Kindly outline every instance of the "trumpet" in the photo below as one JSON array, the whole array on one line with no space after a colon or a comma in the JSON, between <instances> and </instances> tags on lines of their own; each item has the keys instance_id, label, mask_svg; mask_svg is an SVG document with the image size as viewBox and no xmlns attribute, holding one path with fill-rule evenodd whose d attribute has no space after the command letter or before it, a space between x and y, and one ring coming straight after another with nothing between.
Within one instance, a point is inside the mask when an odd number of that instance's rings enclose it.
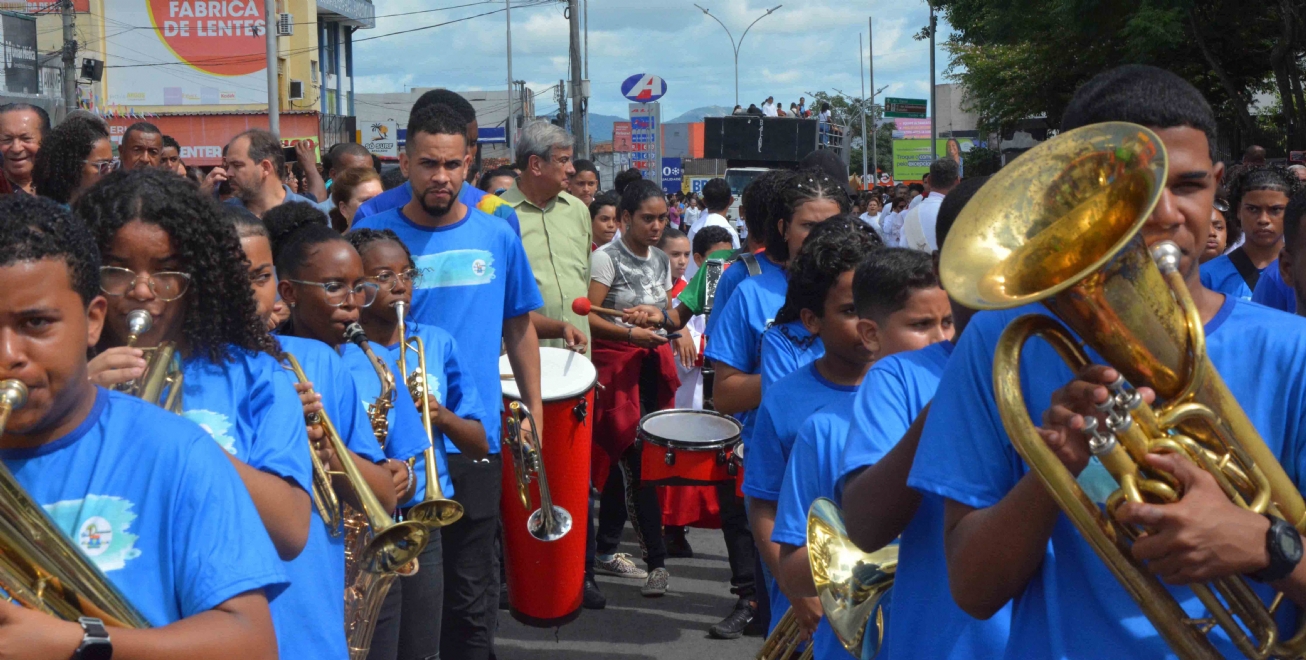
<instances>
[{"instance_id":1,"label":"trumpet","mask_svg":"<svg viewBox=\"0 0 1306 660\"><path fill-rule=\"evenodd\" d=\"M147 364L145 372L137 379L116 385L113 389L161 406L174 413L181 413L183 382L184 375L178 362L175 345L171 342L161 342L158 346L140 349L145 353ZM134 347L140 336L152 328L152 315L143 308L128 312L127 319L129 336L126 347ZM166 400L159 403L165 388L169 389Z\"/></svg>"},{"instance_id":2,"label":"trumpet","mask_svg":"<svg viewBox=\"0 0 1306 660\"><path fill-rule=\"evenodd\" d=\"M967 205L952 228L941 254L941 279L952 298L973 309L1006 309L1039 300L1066 325L1041 315L1017 318L1003 332L994 356L993 377L998 409L1010 441L1069 518L1134 599L1171 649L1182 658L1220 658L1206 633L1218 625L1247 658L1298 657L1306 650L1306 628L1283 640L1273 616L1284 599L1279 593L1268 607L1239 575L1190 586L1211 615L1198 619L1189 616L1153 574L1130 554L1130 544L1146 531L1117 521L1116 511L1125 501L1167 503L1183 497L1176 478L1149 466L1144 457L1151 452L1179 453L1210 472L1232 501L1254 512L1278 516L1301 530L1306 529L1306 503L1206 356L1203 324L1178 267L1180 251L1173 243L1163 242L1148 249L1139 233L1163 191L1169 167L1163 143L1150 129L1126 123L1104 123L1076 129L1038 146L991 179ZM1036 336L1047 342L1076 373L1089 363L1085 343L1121 374L1103 408L1106 423L1088 423L1089 448L1120 485L1099 510L1043 441L1031 421L1021 389L1020 360L1025 341ZM1157 393L1156 408L1145 406L1135 386L1148 386Z\"/></svg>"},{"instance_id":3,"label":"trumpet","mask_svg":"<svg viewBox=\"0 0 1306 660\"><path fill-rule=\"evenodd\" d=\"M8 601L28 609L38 610L66 621L74 621L83 616L99 617L106 625L127 628L149 628L150 624L48 516L40 505L32 499L4 465L0 463L0 587ZM21 381L11 379L0 381L0 436L4 431L10 414L26 405L28 389Z\"/></svg>"},{"instance_id":4,"label":"trumpet","mask_svg":"<svg viewBox=\"0 0 1306 660\"><path fill-rule=\"evenodd\" d=\"M572 516L563 508L553 504L539 442L539 429L530 411L521 402L513 401L508 405L508 418L505 425L505 436L503 442L506 451L513 451L513 462L517 479L519 496L525 510L532 511L529 487L533 474L537 476L541 506L529 516L527 522L528 532L536 539L547 542L555 541L566 535L572 529ZM528 434L523 427L523 419L529 420L532 432Z\"/></svg>"},{"instance_id":5,"label":"trumpet","mask_svg":"<svg viewBox=\"0 0 1306 660\"><path fill-rule=\"evenodd\" d=\"M423 340L418 336L408 337L406 330L406 302L398 301L392 304L397 314L400 339L398 366L402 376L408 373L406 356L410 349L417 355L417 369L407 376L406 383L421 413L423 425L430 445L424 452L425 464L426 490L424 500L409 508L407 516L411 519L419 521L434 529L441 528L459 520L464 512L462 505L444 497L439 481L434 435L430 418L427 381L427 365Z\"/></svg>"},{"instance_id":6,"label":"trumpet","mask_svg":"<svg viewBox=\"0 0 1306 660\"><path fill-rule=\"evenodd\" d=\"M401 575L413 575L418 569L418 557L429 541L429 530L426 525L416 522L395 523L390 513L384 510L360 477L350 481L358 487L365 511L361 513L348 509L344 517L346 562L345 624L347 641L351 660L363 660L367 657L381 606L395 578ZM368 405L369 419L378 442L383 446L388 433L387 413L393 405L395 394L394 377L385 363L374 354L361 326L354 322L346 328L345 339L359 347L369 359L381 383L381 392L374 403ZM399 537L407 536L406 552L402 555L371 552L376 538L393 529L405 530ZM343 466L356 471L356 467L337 449ZM367 540L369 526L374 540ZM385 549L387 545L383 544L377 549Z\"/></svg>"}]
</instances>

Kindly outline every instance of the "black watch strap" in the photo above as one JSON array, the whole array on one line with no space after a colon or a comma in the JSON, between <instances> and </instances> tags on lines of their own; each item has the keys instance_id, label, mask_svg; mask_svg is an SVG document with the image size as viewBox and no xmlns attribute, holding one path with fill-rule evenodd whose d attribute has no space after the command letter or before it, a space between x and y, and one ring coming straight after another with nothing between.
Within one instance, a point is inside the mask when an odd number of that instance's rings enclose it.
<instances>
[{"instance_id":1,"label":"black watch strap","mask_svg":"<svg viewBox=\"0 0 1306 660\"><path fill-rule=\"evenodd\" d=\"M112 656L112 646L108 632L101 619L90 617L82 617L77 620L82 627L84 635L82 642L73 655L73 660L110 660Z\"/></svg>"},{"instance_id":2,"label":"black watch strap","mask_svg":"<svg viewBox=\"0 0 1306 660\"><path fill-rule=\"evenodd\" d=\"M1267 516L1270 520L1270 526L1266 536L1266 544L1269 563L1266 567L1248 575L1252 579L1265 583L1275 582L1289 576L1296 568L1303 556L1303 549L1301 537L1296 528L1282 519L1272 516Z\"/></svg>"}]
</instances>

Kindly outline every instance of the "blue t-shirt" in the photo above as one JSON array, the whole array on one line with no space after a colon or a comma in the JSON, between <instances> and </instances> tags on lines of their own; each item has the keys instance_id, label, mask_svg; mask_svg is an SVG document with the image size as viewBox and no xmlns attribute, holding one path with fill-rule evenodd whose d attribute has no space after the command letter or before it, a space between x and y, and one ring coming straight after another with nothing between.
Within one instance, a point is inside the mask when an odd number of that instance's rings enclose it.
<instances>
[{"instance_id":1,"label":"blue t-shirt","mask_svg":"<svg viewBox=\"0 0 1306 660\"><path fill-rule=\"evenodd\" d=\"M354 219L355 223L364 218L402 207L412 199L412 184L406 181L400 186L384 192L361 205L358 210ZM459 193L459 200L466 206L486 211L481 205L487 193L464 181ZM516 234L520 236L519 220L514 208L505 204L498 204L491 214L505 220Z\"/></svg>"},{"instance_id":2,"label":"blue t-shirt","mask_svg":"<svg viewBox=\"0 0 1306 660\"><path fill-rule=\"evenodd\" d=\"M707 343L704 355L713 360L730 366L746 374L758 374L760 369L761 337L784 303L788 283L786 271L777 267L764 269L762 274L749 278L740 284L723 307L714 307L707 330ZM751 435L757 410L749 410L736 415L743 425L742 437L746 442Z\"/></svg>"},{"instance_id":3,"label":"blue t-shirt","mask_svg":"<svg viewBox=\"0 0 1306 660\"><path fill-rule=\"evenodd\" d=\"M1200 265L1200 276L1202 284L1212 290L1244 300L1252 300L1252 291L1234 265L1228 255L1221 255ZM1264 268L1257 271L1264 275Z\"/></svg>"},{"instance_id":4,"label":"blue t-shirt","mask_svg":"<svg viewBox=\"0 0 1306 660\"><path fill-rule=\"evenodd\" d=\"M445 227L429 228L412 223L396 208L355 222L355 227L394 230L410 250L422 277L414 286L411 318L417 322L442 328L454 338L477 393L489 413L484 421L491 454L500 452L500 419L497 414L502 394L498 364L504 320L526 314L544 304L520 238L499 220L471 208L463 220ZM459 453L455 446L446 440L445 451Z\"/></svg>"},{"instance_id":5,"label":"blue t-shirt","mask_svg":"<svg viewBox=\"0 0 1306 660\"><path fill-rule=\"evenodd\" d=\"M343 533L333 538L315 507L311 516L308 540L300 555L285 565L291 581L290 587L273 603L272 614L277 623L279 656L289 658L310 656L343 660L349 657L344 631L344 588L345 554ZM316 340L290 336L278 336L282 349L295 356L317 393L321 395L324 411L348 448L366 460L380 463L385 457L374 436L367 415L356 403L359 397L348 367L332 348Z\"/></svg>"},{"instance_id":6,"label":"blue t-shirt","mask_svg":"<svg viewBox=\"0 0 1306 660\"><path fill-rule=\"evenodd\" d=\"M449 333L438 327L413 322L406 325L409 336L421 337L426 354L427 370L426 378L428 391L432 393L441 407L445 408L458 417L486 423L488 415L477 394L475 385L464 366L455 341ZM399 344L385 347L398 370ZM416 355L410 351L407 356L410 375L418 367ZM433 426L432 430L442 445L450 444L439 429Z\"/></svg>"},{"instance_id":7,"label":"blue t-shirt","mask_svg":"<svg viewBox=\"0 0 1306 660\"><path fill-rule=\"evenodd\" d=\"M1283 281L1279 266L1279 262L1276 258L1262 273L1252 294L1252 301L1272 308L1296 314L1297 309L1297 302L1294 290Z\"/></svg>"},{"instance_id":8,"label":"blue t-shirt","mask_svg":"<svg viewBox=\"0 0 1306 660\"><path fill-rule=\"evenodd\" d=\"M844 445L852 412L853 399L849 398L832 404L807 419L800 428L791 452L778 503L776 519L771 538L773 542L799 547L806 546L808 510L817 498L824 497L840 502L840 494L836 488ZM848 654L831 628L827 618L822 617L813 637L814 658L828 659L847 658ZM918 633L908 635L914 645L917 638L923 636ZM892 614L897 614L896 604Z\"/></svg>"},{"instance_id":9,"label":"blue t-shirt","mask_svg":"<svg viewBox=\"0 0 1306 660\"><path fill-rule=\"evenodd\" d=\"M293 375L267 353L247 351L231 347L229 360L218 365L199 355L183 360L182 416L200 425L228 453L251 467L292 481L307 492L311 492L312 472L309 446L301 402L293 385Z\"/></svg>"},{"instance_id":10,"label":"blue t-shirt","mask_svg":"<svg viewBox=\"0 0 1306 660\"><path fill-rule=\"evenodd\" d=\"M1008 322L1023 313L1042 313L1042 307L1029 306L1002 312L981 312L970 321L939 383L908 485L977 508L991 507L1003 498L1029 470L1007 439L993 399L993 353L999 337ZM1056 523L1039 571L1015 600L1007 658L1175 657L1130 597L1063 514ZM1294 483L1301 487L1306 454L1303 450L1306 423L1306 320L1230 297L1206 326L1206 352L1231 392ZM1032 338L1025 346L1020 375L1031 420L1041 420L1053 391L1071 381L1072 373L1044 341ZM1204 618L1203 606L1188 587L1168 587L1191 618ZM1226 658L1241 655L1218 628L1207 637ZM1270 595L1264 585L1252 585L1264 599ZM1285 617L1295 616L1295 607L1281 608Z\"/></svg>"},{"instance_id":11,"label":"blue t-shirt","mask_svg":"<svg viewBox=\"0 0 1306 660\"><path fill-rule=\"evenodd\" d=\"M726 268L718 282L713 301L713 312L709 316L706 327L706 334L710 337L715 326L715 320L719 315L719 311L724 309L739 285L750 277L747 265L742 259L738 259ZM763 253L759 253L755 255L761 271L758 276L766 274L772 271L784 271L784 269L770 261Z\"/></svg>"},{"instance_id":12,"label":"blue t-shirt","mask_svg":"<svg viewBox=\"0 0 1306 660\"><path fill-rule=\"evenodd\" d=\"M1006 606L985 622L970 617L954 603L949 587L944 542L944 497L925 491L916 513L902 533L892 608L882 652L890 660L898 658L933 658L959 660L1002 657L1010 625L1011 605ZM933 397L954 345L944 341L913 352L895 354L878 361L868 373L853 403L852 417L839 471L837 491L842 491L844 479L855 472L880 462L897 444ZM896 654L893 639L911 640L900 644ZM930 635L919 635L917 631L929 629ZM799 453L796 445L791 464Z\"/></svg>"},{"instance_id":13,"label":"blue t-shirt","mask_svg":"<svg viewBox=\"0 0 1306 660\"><path fill-rule=\"evenodd\" d=\"M760 354L761 388L764 397L768 388L779 379L812 362L824 355L824 346L819 336L811 335L799 319L782 324L773 325L763 333Z\"/></svg>"},{"instance_id":14,"label":"blue t-shirt","mask_svg":"<svg viewBox=\"0 0 1306 660\"><path fill-rule=\"evenodd\" d=\"M411 506L425 497L425 450L432 445L428 440L422 420L404 379L399 377L399 370L392 353L383 346L373 343L372 350L395 377L395 392L393 404L387 413L388 433L382 448L386 457L401 461L416 458L413 468L417 485L412 499L407 502L400 502L400 506ZM353 376L364 418L370 420L366 412L381 394L381 383L372 364L363 351L354 344L346 344L341 347L343 360ZM453 487L449 474L443 444L436 442L435 446L441 487L446 498L452 497Z\"/></svg>"},{"instance_id":15,"label":"blue t-shirt","mask_svg":"<svg viewBox=\"0 0 1306 660\"><path fill-rule=\"evenodd\" d=\"M262 589L273 603L287 584L287 575L249 495L235 469L203 430L194 424L138 399L97 387L96 400L86 419L67 435L37 448L0 450L0 458L26 492L42 506L58 528L97 566L152 626L163 626L208 610L242 593Z\"/></svg>"},{"instance_id":16,"label":"blue t-shirt","mask_svg":"<svg viewBox=\"0 0 1306 660\"><path fill-rule=\"evenodd\" d=\"M747 496L763 500L778 501L790 452L799 429L811 415L828 406L853 397L858 387L838 385L827 380L819 374L816 364L812 363L777 381L764 396L753 435L746 440L744 453L745 469L742 489Z\"/></svg>"}]
</instances>

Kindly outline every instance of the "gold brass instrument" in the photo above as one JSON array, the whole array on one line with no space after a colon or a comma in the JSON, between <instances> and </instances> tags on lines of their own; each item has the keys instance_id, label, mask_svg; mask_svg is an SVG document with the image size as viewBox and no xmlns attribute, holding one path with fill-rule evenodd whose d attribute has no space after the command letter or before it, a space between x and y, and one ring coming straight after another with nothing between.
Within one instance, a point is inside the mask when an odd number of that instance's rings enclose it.
<instances>
[{"instance_id":1,"label":"gold brass instrument","mask_svg":"<svg viewBox=\"0 0 1306 660\"><path fill-rule=\"evenodd\" d=\"M1168 241L1148 249L1139 233L1164 189L1168 168L1164 146L1153 132L1132 124L1108 123L1079 128L1039 145L993 177L966 206L949 233L941 255L941 279L952 298L975 309L1005 309L1039 300L1066 325L1040 314L1021 317L1005 328L994 357L994 395L1007 433L1018 452L1177 655L1183 658L1220 658L1205 632L1218 624L1247 658L1296 657L1306 650L1306 627L1291 639L1283 640L1272 616L1284 599L1279 593L1268 608L1239 575L1190 586L1211 614L1207 618L1192 620L1146 567L1133 559L1128 546L1145 530L1118 523L1114 514L1123 501L1169 503L1183 496L1176 479L1144 462L1150 451L1182 454L1213 475L1231 501L1252 511L1279 516L1301 530L1306 529L1306 503L1221 379L1206 354L1203 324L1178 269L1180 250ZM1104 511L1094 504L1037 434L1022 395L1019 372L1022 347L1034 335L1049 343L1076 373L1089 362L1086 351L1071 332L1122 374L1103 409L1107 421L1088 425L1089 447L1121 487L1106 500ZM1145 386L1156 391L1155 408L1144 406L1135 388Z\"/></svg>"},{"instance_id":2,"label":"gold brass instrument","mask_svg":"<svg viewBox=\"0 0 1306 660\"><path fill-rule=\"evenodd\" d=\"M106 625L124 628L148 628L150 624L46 514L41 506L30 497L6 467L0 464L0 587L9 601L28 609L38 610L67 621L75 621L83 615L101 618ZM0 436L4 431L10 414L26 404L28 389L20 380L0 380Z\"/></svg>"},{"instance_id":3,"label":"gold brass instrument","mask_svg":"<svg viewBox=\"0 0 1306 660\"><path fill-rule=\"evenodd\" d=\"M508 403L508 416L503 443L505 450L513 452L513 462L517 477L519 496L524 508L530 512L531 506L529 487L533 474L537 477L541 506L529 516L527 522L528 532L536 539L546 542L555 541L565 536L572 529L572 516L563 508L553 504L539 442L541 430L530 411L519 400ZM530 421L531 433L527 433L523 427L523 419Z\"/></svg>"},{"instance_id":4,"label":"gold brass instrument","mask_svg":"<svg viewBox=\"0 0 1306 660\"><path fill-rule=\"evenodd\" d=\"M113 389L161 406L174 413L181 413L183 376L173 342L161 342L158 346L140 349L144 352L147 363L146 371L137 379L116 385ZM142 308L128 313L127 318L129 336L126 347L134 347L139 336L151 330L153 320L151 314ZM169 390L166 400L160 401L164 389Z\"/></svg>"},{"instance_id":5,"label":"gold brass instrument","mask_svg":"<svg viewBox=\"0 0 1306 660\"><path fill-rule=\"evenodd\" d=\"M794 653L802 643L802 631L795 614L791 606L777 623L756 656L756 660L789 660ZM805 650L798 656L796 660L812 660L815 646L809 642Z\"/></svg>"},{"instance_id":6,"label":"gold brass instrument","mask_svg":"<svg viewBox=\"0 0 1306 660\"><path fill-rule=\"evenodd\" d=\"M406 356L409 349L417 354L417 367L407 378L406 383L420 411L429 446L424 454L426 485L425 497L422 501L409 508L407 515L409 519L421 522L434 529L452 524L461 518L464 511L462 505L444 497L440 486L434 435L430 418L430 407L428 398L427 367L424 343L419 336L408 337L406 323L406 302L398 301L392 304L397 314L400 339L400 348L398 356L398 366L402 376L408 373Z\"/></svg>"},{"instance_id":7,"label":"gold brass instrument","mask_svg":"<svg viewBox=\"0 0 1306 660\"><path fill-rule=\"evenodd\" d=\"M854 658L875 657L882 645L889 598L896 574L899 547L894 543L872 553L863 553L848 537L841 512L831 499L817 498L809 509L807 531L808 558L813 578L825 616L840 643ZM865 656L863 646L872 644L872 652ZM873 637L867 637L868 623L873 624Z\"/></svg>"},{"instance_id":8,"label":"gold brass instrument","mask_svg":"<svg viewBox=\"0 0 1306 660\"><path fill-rule=\"evenodd\" d=\"M344 515L346 563L345 624L347 641L351 660L363 660L367 657L381 606L395 578L401 575L413 575L418 569L418 557L429 541L429 531L426 525L412 521L396 523L390 513L384 511L359 474L356 484L365 511L361 513L347 507ZM345 339L361 348L376 371L382 387L380 395L368 408L370 421L379 443L384 446L388 431L387 414L395 398L394 377L385 363L374 354L361 326L355 322L346 328ZM356 470L345 454L336 450L343 466ZM404 554L383 552L393 545L397 548L402 540ZM384 539L392 534L391 540L378 543L378 539Z\"/></svg>"}]
</instances>

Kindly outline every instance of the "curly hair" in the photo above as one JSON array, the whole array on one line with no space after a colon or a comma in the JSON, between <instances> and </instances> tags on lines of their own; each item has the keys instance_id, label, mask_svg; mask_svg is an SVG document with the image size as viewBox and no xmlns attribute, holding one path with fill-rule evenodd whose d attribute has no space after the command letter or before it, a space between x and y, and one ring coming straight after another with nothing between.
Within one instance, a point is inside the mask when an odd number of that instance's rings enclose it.
<instances>
[{"instance_id":1,"label":"curly hair","mask_svg":"<svg viewBox=\"0 0 1306 660\"><path fill-rule=\"evenodd\" d=\"M787 179L791 172L784 170L769 170L754 178L741 192L740 210L750 237L760 237L764 242L768 232L767 227L774 223L769 222L769 212L771 200L779 184Z\"/></svg>"},{"instance_id":2,"label":"curly hair","mask_svg":"<svg viewBox=\"0 0 1306 660\"><path fill-rule=\"evenodd\" d=\"M326 224L326 217L318 208L306 202L293 202L280 205L264 213L263 221L267 228L277 274L280 279L295 278L308 261L309 248L330 241L347 241L340 233Z\"/></svg>"},{"instance_id":3,"label":"curly hair","mask_svg":"<svg viewBox=\"0 0 1306 660\"><path fill-rule=\"evenodd\" d=\"M26 195L0 195L0 267L7 267L21 261L34 261L51 258L63 260L67 266L70 282L86 305L100 294L99 251L90 232L82 221L66 208L48 199Z\"/></svg>"},{"instance_id":4,"label":"curly hair","mask_svg":"<svg viewBox=\"0 0 1306 660\"><path fill-rule=\"evenodd\" d=\"M1255 191L1268 190L1283 192L1289 200L1304 186L1296 177L1294 173L1279 165L1259 165L1239 169L1227 184L1227 200L1233 216L1238 222L1239 228L1243 231L1238 213L1245 194ZM1231 234L1228 245L1232 245L1235 239Z\"/></svg>"},{"instance_id":5,"label":"curly hair","mask_svg":"<svg viewBox=\"0 0 1306 660\"><path fill-rule=\"evenodd\" d=\"M809 309L819 317L823 317L825 301L829 291L843 273L855 270L861 262L884 245L876 233L861 220L852 216L841 215L833 217L814 227L789 269L789 284L784 304L775 317L775 324L781 324L800 319L801 309Z\"/></svg>"},{"instance_id":6,"label":"curly hair","mask_svg":"<svg viewBox=\"0 0 1306 660\"><path fill-rule=\"evenodd\" d=\"M376 230L370 229L359 229L348 234L347 238L350 243L361 256L374 244L387 241L395 243L404 251L410 266L416 266L408 247L393 230L387 229Z\"/></svg>"},{"instance_id":7,"label":"curly hair","mask_svg":"<svg viewBox=\"0 0 1306 660\"><path fill-rule=\"evenodd\" d=\"M217 203L201 193L188 181L169 172L155 169L115 171L99 181L77 200L75 210L92 230L101 253L106 251L119 230L130 222L138 221L157 226L169 234L174 252L185 271L191 275L191 285L184 299L185 311L182 332L192 352L218 364L231 357L231 348L279 354L276 345L258 314L248 275L249 265L234 228L224 217Z\"/></svg>"},{"instance_id":8,"label":"curly hair","mask_svg":"<svg viewBox=\"0 0 1306 660\"><path fill-rule=\"evenodd\" d=\"M766 230L766 248L768 257L774 261L783 263L790 258L785 232L797 208L807 202L824 199L832 200L838 204L840 214L847 214L851 208L845 184L818 170L807 170L793 173L778 184L770 200Z\"/></svg>"},{"instance_id":9,"label":"curly hair","mask_svg":"<svg viewBox=\"0 0 1306 660\"><path fill-rule=\"evenodd\" d=\"M66 205L82 182L84 165L98 141L110 139L108 133L102 125L85 119L75 118L64 122L50 131L43 140L34 162L33 179L37 194Z\"/></svg>"}]
</instances>

